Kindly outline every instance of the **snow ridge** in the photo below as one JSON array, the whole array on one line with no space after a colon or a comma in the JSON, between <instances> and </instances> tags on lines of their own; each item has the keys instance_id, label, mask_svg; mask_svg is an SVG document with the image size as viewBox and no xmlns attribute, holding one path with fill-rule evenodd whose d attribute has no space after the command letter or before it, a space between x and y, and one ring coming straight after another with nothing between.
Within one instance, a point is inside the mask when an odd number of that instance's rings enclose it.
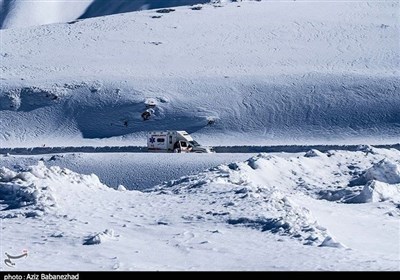
<instances>
[{"instance_id":1,"label":"snow ridge","mask_svg":"<svg viewBox=\"0 0 400 280\"><path fill-rule=\"evenodd\" d=\"M96 175L83 175L55 166L47 168L43 162L39 161L38 165L28 167L17 172L4 167L0 168L0 190L1 204L5 205L4 210L11 210L9 211L0 213L1 218L13 218L21 216L30 217L38 217L48 213L56 213L60 200L62 205L67 202L63 196L67 193L73 193L67 196L72 200L74 196L81 191L87 191L91 189L109 189L101 183ZM85 189L78 189L83 187Z\"/></svg>"}]
</instances>

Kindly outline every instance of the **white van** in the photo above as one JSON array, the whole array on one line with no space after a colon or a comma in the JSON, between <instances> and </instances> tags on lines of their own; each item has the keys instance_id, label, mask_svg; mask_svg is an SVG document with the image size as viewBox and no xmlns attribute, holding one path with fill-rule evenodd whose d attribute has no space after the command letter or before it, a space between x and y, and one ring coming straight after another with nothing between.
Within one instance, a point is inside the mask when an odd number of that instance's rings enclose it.
<instances>
[{"instance_id":1,"label":"white van","mask_svg":"<svg viewBox=\"0 0 400 280\"><path fill-rule=\"evenodd\" d=\"M202 146L195 141L193 139L186 131L156 131L152 132L149 132L147 136L147 147L149 152L174 152L178 153L183 152L206 153L214 152L211 147L206 147Z\"/></svg>"}]
</instances>

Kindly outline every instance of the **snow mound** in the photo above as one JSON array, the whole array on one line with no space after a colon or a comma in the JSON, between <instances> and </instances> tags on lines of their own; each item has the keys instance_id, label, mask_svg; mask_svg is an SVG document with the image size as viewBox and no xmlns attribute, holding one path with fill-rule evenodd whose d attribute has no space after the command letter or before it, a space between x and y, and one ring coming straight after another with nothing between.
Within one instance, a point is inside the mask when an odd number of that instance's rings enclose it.
<instances>
[{"instance_id":1,"label":"snow mound","mask_svg":"<svg viewBox=\"0 0 400 280\"><path fill-rule=\"evenodd\" d=\"M361 175L351 180L347 188L341 191L343 193L348 192L356 186L364 186L356 195L343 200L348 203L364 203L375 202L390 201L396 203L400 201L400 165L386 158L384 158L363 172L361 172Z\"/></svg>"},{"instance_id":2,"label":"snow mound","mask_svg":"<svg viewBox=\"0 0 400 280\"><path fill-rule=\"evenodd\" d=\"M117 190L120 191L126 191L127 190L125 186L121 185L118 185Z\"/></svg>"},{"instance_id":3,"label":"snow mound","mask_svg":"<svg viewBox=\"0 0 400 280\"><path fill-rule=\"evenodd\" d=\"M310 149L312 150L307 151L304 156L305 157L317 157L326 156L325 154L315 149Z\"/></svg>"},{"instance_id":4,"label":"snow mound","mask_svg":"<svg viewBox=\"0 0 400 280\"><path fill-rule=\"evenodd\" d=\"M400 183L400 165L393 162L387 159L383 159L377 163L367 170L366 171L363 177L368 181L372 180L376 180L382 182L390 184L396 184Z\"/></svg>"},{"instance_id":5,"label":"snow mound","mask_svg":"<svg viewBox=\"0 0 400 280\"><path fill-rule=\"evenodd\" d=\"M83 245L97 245L106 242L110 240L117 240L117 237L113 229L106 229L105 231L91 235L84 239Z\"/></svg>"},{"instance_id":6,"label":"snow mound","mask_svg":"<svg viewBox=\"0 0 400 280\"><path fill-rule=\"evenodd\" d=\"M5 167L0 168L0 205L3 206L3 210L11 210L4 214L0 214L1 218L11 218L20 216L33 217L40 216L57 208L59 200L67 200L81 191L85 191L85 189L109 189L101 183L96 175L83 175L55 166L47 168L41 160L36 166L31 166L18 172L15 172Z\"/></svg>"},{"instance_id":7,"label":"snow mound","mask_svg":"<svg viewBox=\"0 0 400 280\"><path fill-rule=\"evenodd\" d=\"M364 203L377 202L390 201L396 203L400 203L400 184L388 184L380 181L372 180L366 184L358 196L354 197L350 202L357 203Z\"/></svg>"},{"instance_id":8,"label":"snow mound","mask_svg":"<svg viewBox=\"0 0 400 280\"><path fill-rule=\"evenodd\" d=\"M334 239L331 237L329 236L325 238L325 239L320 246L321 247L327 247L342 248L346 248L346 246L345 246L339 242L338 242Z\"/></svg>"},{"instance_id":9,"label":"snow mound","mask_svg":"<svg viewBox=\"0 0 400 280\"><path fill-rule=\"evenodd\" d=\"M361 151L367 153L373 153L375 152L375 148L373 146L369 145L361 144L363 145L358 145L357 147L357 151Z\"/></svg>"},{"instance_id":10,"label":"snow mound","mask_svg":"<svg viewBox=\"0 0 400 280\"><path fill-rule=\"evenodd\" d=\"M243 226L296 239L307 245L320 245L329 235L326 229L320 226L309 210L293 202L287 189L270 185L265 178L265 173L271 166L271 162L277 158L261 154L244 162L233 163L228 165L222 165L197 175L185 177L164 184L157 187L157 192L185 196L190 195L192 200L198 201L207 210L206 214L210 218L236 226ZM271 171L271 176L276 175Z\"/></svg>"}]
</instances>

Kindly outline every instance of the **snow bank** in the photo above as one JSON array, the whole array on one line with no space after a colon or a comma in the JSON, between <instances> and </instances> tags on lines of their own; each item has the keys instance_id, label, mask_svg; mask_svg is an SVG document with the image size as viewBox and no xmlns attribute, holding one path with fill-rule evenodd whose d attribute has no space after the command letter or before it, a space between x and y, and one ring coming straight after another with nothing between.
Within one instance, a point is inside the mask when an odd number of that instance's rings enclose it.
<instances>
[{"instance_id":1,"label":"snow bank","mask_svg":"<svg viewBox=\"0 0 400 280\"><path fill-rule=\"evenodd\" d=\"M375 202L390 201L396 203L400 203L400 184L389 184L373 180L366 184L359 195L354 198L351 202L358 203L364 203Z\"/></svg>"},{"instance_id":2,"label":"snow bank","mask_svg":"<svg viewBox=\"0 0 400 280\"><path fill-rule=\"evenodd\" d=\"M307 151L304 156L305 157L318 157L325 156L327 155L315 149L310 149L312 150Z\"/></svg>"},{"instance_id":3,"label":"snow bank","mask_svg":"<svg viewBox=\"0 0 400 280\"><path fill-rule=\"evenodd\" d=\"M83 245L97 245L106 242L110 240L117 240L117 237L113 229L106 229L105 231L91 235L84 239Z\"/></svg>"},{"instance_id":4,"label":"snow bank","mask_svg":"<svg viewBox=\"0 0 400 280\"><path fill-rule=\"evenodd\" d=\"M339 242L338 242L334 239L332 237L328 236L328 238L327 236L321 244L320 247L326 247L343 248L347 248L344 245Z\"/></svg>"},{"instance_id":5,"label":"snow bank","mask_svg":"<svg viewBox=\"0 0 400 280\"><path fill-rule=\"evenodd\" d=\"M41 160L38 165L29 167L18 172L2 167L0 170L0 204L6 207L2 210L13 210L1 213L1 218L10 218L20 216L32 217L41 216L47 212L54 212L58 205L59 200L64 200L73 199L79 192L97 189L109 189L101 183L96 175L84 175L73 172L67 169L62 169L56 166L47 168Z\"/></svg>"},{"instance_id":6,"label":"snow bank","mask_svg":"<svg viewBox=\"0 0 400 280\"><path fill-rule=\"evenodd\" d=\"M400 165L386 158L385 158L363 172L361 176L351 181L350 186L357 185L365 185L358 195L348 200L347 202L354 203L366 203L373 202L390 201L396 203L400 203Z\"/></svg>"},{"instance_id":7,"label":"snow bank","mask_svg":"<svg viewBox=\"0 0 400 280\"><path fill-rule=\"evenodd\" d=\"M190 195L194 199L206 204L205 208L209 209L208 214L221 221L235 226L239 225L290 237L301 240L305 244L336 247L341 248L345 246L334 239L326 228L320 226L306 205L293 202L292 197L298 197L299 193L319 199L348 203L360 203L388 201L394 203L387 206L395 212L399 202L400 184L398 184L398 164L392 162L393 158L398 158L399 151L374 149L374 153L337 151L331 152L329 157L325 154L317 151L313 151L303 154L309 156L278 156L266 154L261 154L243 162L238 162L219 166L199 175L184 177L159 186L161 193L165 192L182 196ZM347 185L349 179L360 176L364 178L361 185ZM361 169L383 155L388 158L377 163L365 171ZM210 196L206 201L205 196ZM211 198L212 204L208 204Z\"/></svg>"},{"instance_id":8,"label":"snow bank","mask_svg":"<svg viewBox=\"0 0 400 280\"><path fill-rule=\"evenodd\" d=\"M389 184L396 184L400 183L400 164L396 163L393 162L387 159L383 159L377 163L367 170L363 176L364 179L368 181L373 180L375 180Z\"/></svg>"},{"instance_id":9,"label":"snow bank","mask_svg":"<svg viewBox=\"0 0 400 280\"><path fill-rule=\"evenodd\" d=\"M391 163L397 163L400 151L376 149L374 153L337 151L331 151L330 156L304 157L304 153L261 154L244 161L221 165L196 175L182 178L163 184L148 192L112 190L101 184L94 177L82 175L61 168L48 168L41 164L28 168L22 168L16 164L26 164L26 159L17 155L0 159L0 167L2 160L14 160L13 169L0 168L0 192L1 218L16 218L4 220L1 234L6 251L12 250L5 244L19 244L23 239L26 248L36 252L31 256L44 262L18 262L16 269L25 270L38 269L37 264L44 270L97 270L117 268L121 270L204 269L282 270L282 268L293 270L304 269L323 270L359 268L365 270L395 270L398 266L399 247L392 244L398 237L399 206L398 193L392 191L400 184L390 184L373 180L363 192L364 200L370 199L380 204L356 204L348 205L322 200L318 193L322 190L356 189L353 194L362 190L364 186L347 186L349 179L362 173L384 157ZM21 201L25 199L28 205L20 204L14 209L8 208L10 201ZM159 165L159 157L141 165L146 168ZM135 174L139 168L133 167L126 160L126 173ZM61 164L67 156L46 163ZM97 160L96 164L109 168L105 161ZM54 259L54 247L56 243L59 255ZM165 170L176 168L166 165ZM37 190L37 196L29 196ZM52 202L48 206L43 200ZM183 158L190 156L183 155L176 155ZM138 160L134 154L128 155ZM54 199L46 200L51 195Z\"/></svg>"},{"instance_id":10,"label":"snow bank","mask_svg":"<svg viewBox=\"0 0 400 280\"><path fill-rule=\"evenodd\" d=\"M293 202L287 189L272 185L270 180L264 178L270 173L273 178L278 174L271 169L271 161L277 158L262 154L247 161L226 165L222 165L198 175L186 177L157 186L158 192L163 193L186 195L205 204L208 210L207 215L231 225L248 227L289 237L300 240L304 245L320 245L329 235L326 229L321 227L308 209L300 206ZM330 246L326 242L325 246Z\"/></svg>"}]
</instances>

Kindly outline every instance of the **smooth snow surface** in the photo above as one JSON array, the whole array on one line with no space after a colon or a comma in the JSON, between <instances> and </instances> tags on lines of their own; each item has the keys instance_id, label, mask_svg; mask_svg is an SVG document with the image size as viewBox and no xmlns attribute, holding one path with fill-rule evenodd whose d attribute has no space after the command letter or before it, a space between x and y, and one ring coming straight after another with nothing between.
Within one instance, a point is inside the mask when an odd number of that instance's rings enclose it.
<instances>
[{"instance_id":1,"label":"smooth snow surface","mask_svg":"<svg viewBox=\"0 0 400 280\"><path fill-rule=\"evenodd\" d=\"M1 30L0 140L2 147L80 145L145 145L145 133L150 130L188 130L200 143L214 145L252 145L330 143L397 143L400 130L399 108L400 104L399 60L400 56L399 3L390 1L380 2L304 2L248 1L218 5L204 5L201 10L193 10L188 6L178 7L170 13L158 13L154 10L135 12L82 20L74 22L19 29ZM150 99L156 104L148 121L143 121L141 115Z\"/></svg>"},{"instance_id":2,"label":"smooth snow surface","mask_svg":"<svg viewBox=\"0 0 400 280\"><path fill-rule=\"evenodd\" d=\"M374 153L333 151L306 158L306 153L292 154L260 154L247 160L217 166L201 173L166 182L144 192L110 188L100 182L96 175L84 175L55 166L49 167L42 161L32 167L0 168L1 222L1 251L14 255L27 248L29 256L19 261L12 270L243 270L400 270L400 210L397 196L400 185L372 179L361 185L350 183L364 176L383 161L399 167L400 152L396 150L374 149ZM363 187L384 184L397 192L386 192L383 200L352 201L351 199L365 193ZM11 269L2 263L2 269Z\"/></svg>"}]
</instances>

